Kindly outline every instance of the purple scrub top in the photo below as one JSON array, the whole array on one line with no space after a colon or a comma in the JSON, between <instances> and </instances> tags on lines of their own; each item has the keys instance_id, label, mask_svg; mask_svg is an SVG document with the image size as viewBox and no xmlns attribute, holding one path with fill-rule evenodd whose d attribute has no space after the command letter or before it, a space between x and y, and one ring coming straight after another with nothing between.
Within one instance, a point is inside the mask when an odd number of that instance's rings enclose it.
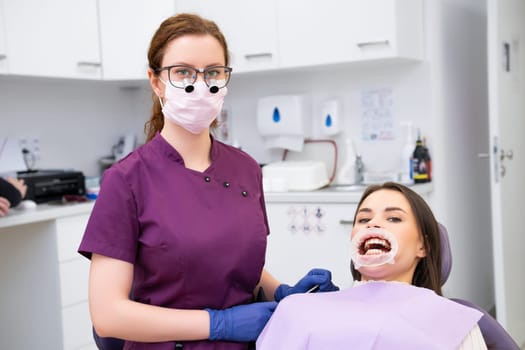
<instances>
[{"instance_id":1,"label":"purple scrub top","mask_svg":"<svg viewBox=\"0 0 525 350\"><path fill-rule=\"evenodd\" d=\"M222 309L251 302L264 265L268 226L262 188L262 175L259 165L248 155L240 150L212 139L210 167L203 172L186 169L182 156L158 133L153 139L104 172L100 191L79 248L80 253L89 258L95 253L125 261L134 264L133 299L143 303L171 308L192 309ZM245 343L200 341L184 343L184 349L248 349ZM175 342L150 344L126 342L125 349L174 349Z\"/></svg>"}]
</instances>

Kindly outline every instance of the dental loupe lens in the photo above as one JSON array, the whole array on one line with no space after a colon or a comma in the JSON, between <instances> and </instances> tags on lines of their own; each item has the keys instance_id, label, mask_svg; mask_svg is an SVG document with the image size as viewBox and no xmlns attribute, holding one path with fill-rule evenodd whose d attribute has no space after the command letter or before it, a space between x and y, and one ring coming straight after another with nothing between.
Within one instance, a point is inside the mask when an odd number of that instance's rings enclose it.
<instances>
[{"instance_id":1,"label":"dental loupe lens","mask_svg":"<svg viewBox=\"0 0 525 350\"><path fill-rule=\"evenodd\" d=\"M209 90L210 90L210 92L214 94L218 92L219 90L219 88L215 85L213 86L211 86Z\"/></svg>"},{"instance_id":2,"label":"dental loupe lens","mask_svg":"<svg viewBox=\"0 0 525 350\"><path fill-rule=\"evenodd\" d=\"M194 91L194 86L192 85L187 85L184 89L186 93L190 93Z\"/></svg>"}]
</instances>

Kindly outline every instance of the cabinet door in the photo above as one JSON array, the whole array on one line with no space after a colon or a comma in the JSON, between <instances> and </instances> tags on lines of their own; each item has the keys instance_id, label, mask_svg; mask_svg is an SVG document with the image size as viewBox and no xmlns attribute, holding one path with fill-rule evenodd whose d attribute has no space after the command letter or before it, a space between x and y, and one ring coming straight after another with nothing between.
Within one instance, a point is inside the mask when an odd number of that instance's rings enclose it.
<instances>
[{"instance_id":1,"label":"cabinet door","mask_svg":"<svg viewBox=\"0 0 525 350\"><path fill-rule=\"evenodd\" d=\"M337 0L324 0L322 6L312 0L290 0L278 2L279 50L281 67L307 66L348 62L381 58L388 58L406 56L410 58L419 58L421 50L422 9L420 0L369 0L365 1L351 0L342 2Z\"/></svg>"},{"instance_id":2,"label":"cabinet door","mask_svg":"<svg viewBox=\"0 0 525 350\"><path fill-rule=\"evenodd\" d=\"M97 12L97 2L92 0L4 0L4 8L5 12L9 73L19 75L92 79L99 79L101 75L101 63L98 37Z\"/></svg>"},{"instance_id":3,"label":"cabinet door","mask_svg":"<svg viewBox=\"0 0 525 350\"><path fill-rule=\"evenodd\" d=\"M6 74L7 72L7 52L6 43L5 20L3 0L0 0L0 74Z\"/></svg>"},{"instance_id":4,"label":"cabinet door","mask_svg":"<svg viewBox=\"0 0 525 350\"><path fill-rule=\"evenodd\" d=\"M364 2L359 2L355 9L356 16L352 17L352 27L356 34L354 43L358 50L355 60L365 60L385 58L406 58L419 60L423 58L423 9L421 0L368 0Z\"/></svg>"},{"instance_id":5,"label":"cabinet door","mask_svg":"<svg viewBox=\"0 0 525 350\"><path fill-rule=\"evenodd\" d=\"M261 1L257 2L238 0L225 0L221 1L211 0L190 1L184 0L176 0L176 11L195 13L216 22L225 36L228 45L230 56L230 65L234 72L243 72L263 70L278 67L277 39L276 0Z\"/></svg>"},{"instance_id":6,"label":"cabinet door","mask_svg":"<svg viewBox=\"0 0 525 350\"><path fill-rule=\"evenodd\" d=\"M92 326L89 312L88 293L89 261L76 252L79 246L89 218L89 214L81 214L56 219L55 225L59 268L62 324L62 333L64 349L78 349L82 346L87 346L93 343L92 332Z\"/></svg>"},{"instance_id":7,"label":"cabinet door","mask_svg":"<svg viewBox=\"0 0 525 350\"><path fill-rule=\"evenodd\" d=\"M101 47L103 67L103 79L108 80L142 80L147 79L148 60L147 55L150 42L153 35L163 20L174 14L174 0L157 0L153 2L146 0L127 1L123 0L99 0L99 11L101 38Z\"/></svg>"},{"instance_id":8,"label":"cabinet door","mask_svg":"<svg viewBox=\"0 0 525 350\"><path fill-rule=\"evenodd\" d=\"M267 211L270 227L265 268L280 281L284 283L293 284L306 274L311 268L324 268L331 271L334 283L341 288L351 287L353 279L350 270L350 235L353 217L357 204L323 204L279 203L267 203Z\"/></svg>"}]
</instances>

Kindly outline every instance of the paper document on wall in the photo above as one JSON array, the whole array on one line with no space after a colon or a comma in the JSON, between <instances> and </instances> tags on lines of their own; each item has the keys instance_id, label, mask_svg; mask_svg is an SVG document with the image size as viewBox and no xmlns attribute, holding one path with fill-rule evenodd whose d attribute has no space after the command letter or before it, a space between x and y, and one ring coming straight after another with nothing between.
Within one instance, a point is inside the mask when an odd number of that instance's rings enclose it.
<instances>
[{"instance_id":1,"label":"paper document on wall","mask_svg":"<svg viewBox=\"0 0 525 350\"><path fill-rule=\"evenodd\" d=\"M360 98L362 141L388 141L395 140L395 135L393 105L392 88L378 88L376 89L370 89L362 91Z\"/></svg>"}]
</instances>

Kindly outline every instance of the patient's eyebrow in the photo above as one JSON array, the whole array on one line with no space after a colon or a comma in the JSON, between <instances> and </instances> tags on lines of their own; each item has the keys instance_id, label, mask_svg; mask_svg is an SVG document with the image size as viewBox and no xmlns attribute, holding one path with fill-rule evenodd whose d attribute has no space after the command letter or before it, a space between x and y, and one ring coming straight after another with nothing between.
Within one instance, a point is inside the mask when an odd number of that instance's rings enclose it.
<instances>
[{"instance_id":1,"label":"patient's eyebrow","mask_svg":"<svg viewBox=\"0 0 525 350\"><path fill-rule=\"evenodd\" d=\"M387 207L386 209L385 207L385 212L398 211L400 211L406 213L406 211L399 207Z\"/></svg>"}]
</instances>

